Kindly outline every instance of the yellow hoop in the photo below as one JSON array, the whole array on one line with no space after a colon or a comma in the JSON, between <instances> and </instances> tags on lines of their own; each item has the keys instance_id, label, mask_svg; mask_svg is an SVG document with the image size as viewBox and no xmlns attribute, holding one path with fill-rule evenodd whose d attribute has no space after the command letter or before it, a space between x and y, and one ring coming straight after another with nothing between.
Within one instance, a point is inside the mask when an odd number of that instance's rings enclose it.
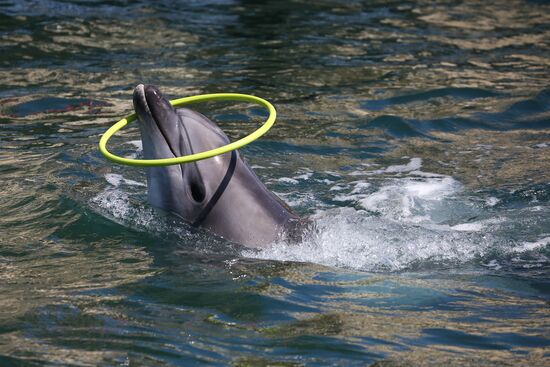
<instances>
[{"instance_id":1,"label":"yellow hoop","mask_svg":"<svg viewBox=\"0 0 550 367\"><path fill-rule=\"evenodd\" d=\"M217 94L208 94L186 97L169 101L173 107L187 104L210 101L234 101L251 102L266 107L269 112L269 116L262 126L247 136L227 145L214 149L180 157L157 159L130 159L121 157L113 154L107 150L106 145L109 139L118 131L131 122L135 121L137 117L135 113L122 119L116 123L104 133L99 142L99 150L106 158L116 163L133 166L143 167L166 166L193 162L217 156L242 147L257 139L268 131L273 125L276 119L276 111L272 104L261 98L252 95L233 93L219 93Z\"/></svg>"}]
</instances>

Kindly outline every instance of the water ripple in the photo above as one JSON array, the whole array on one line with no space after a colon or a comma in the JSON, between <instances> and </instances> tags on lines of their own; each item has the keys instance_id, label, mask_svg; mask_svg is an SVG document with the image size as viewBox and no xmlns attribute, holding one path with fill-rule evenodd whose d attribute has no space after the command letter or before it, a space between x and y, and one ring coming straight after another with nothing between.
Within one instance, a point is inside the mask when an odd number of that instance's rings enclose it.
<instances>
[{"instance_id":1,"label":"water ripple","mask_svg":"<svg viewBox=\"0 0 550 367\"><path fill-rule=\"evenodd\" d=\"M290 365L547 365L550 190L549 6L536 1L393 2L381 1L266 2L213 0L180 2L135 0L123 1L0 1L0 205L0 364L5 365ZM144 174L141 170L108 164L96 150L98 138L113 122L132 112L132 88L139 83L157 84L170 97L229 91L254 94L271 100L278 109L278 123L265 138L242 151L263 181L302 215L311 217L311 230L299 243L282 243L258 252L227 243L147 205ZM242 104L207 104L196 107L218 122L233 140L247 134L265 117L258 109ZM112 142L115 151L126 156L140 157L139 133L135 124L120 133Z\"/></svg>"}]
</instances>

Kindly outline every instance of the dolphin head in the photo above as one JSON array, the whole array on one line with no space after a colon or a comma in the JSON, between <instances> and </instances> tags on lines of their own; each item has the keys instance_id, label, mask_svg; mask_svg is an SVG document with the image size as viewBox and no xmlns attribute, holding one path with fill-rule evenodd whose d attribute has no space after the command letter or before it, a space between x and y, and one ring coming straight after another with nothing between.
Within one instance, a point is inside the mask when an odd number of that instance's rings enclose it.
<instances>
[{"instance_id":1,"label":"dolphin head","mask_svg":"<svg viewBox=\"0 0 550 367\"><path fill-rule=\"evenodd\" d=\"M235 150L215 157L187 164L147 168L148 198L151 205L179 216L196 227L201 227L231 241L254 247L265 245L277 240L286 230L290 221L294 221L298 218L277 196L270 192ZM157 88L140 84L134 89L133 104L138 117L145 159L172 158L214 149L229 143L227 136L211 121L201 114L189 109L174 109Z\"/></svg>"},{"instance_id":2,"label":"dolphin head","mask_svg":"<svg viewBox=\"0 0 550 367\"><path fill-rule=\"evenodd\" d=\"M134 90L133 101L135 111L138 116L145 159L154 159L178 157L212 149L228 144L229 140L221 130L208 119L196 112L185 109L175 109L155 86L139 84ZM223 177L230 160L230 153L204 161L163 167L147 167L148 194L149 200L152 205L167 211L175 213L188 221L193 222L197 214L208 201Z\"/></svg>"}]
</instances>

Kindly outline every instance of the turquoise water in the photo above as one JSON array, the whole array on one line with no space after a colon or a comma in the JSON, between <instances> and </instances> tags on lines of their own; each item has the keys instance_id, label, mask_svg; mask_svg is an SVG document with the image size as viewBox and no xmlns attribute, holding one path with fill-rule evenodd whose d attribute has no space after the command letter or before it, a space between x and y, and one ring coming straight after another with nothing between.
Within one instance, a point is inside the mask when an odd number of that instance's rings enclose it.
<instances>
[{"instance_id":1,"label":"turquoise water","mask_svg":"<svg viewBox=\"0 0 550 367\"><path fill-rule=\"evenodd\" d=\"M512 365L541 366L550 364L550 192L550 7L541 1L443 2L265 1L186 1L54 1L0 1L0 333L0 365L151 366L231 365L236 366L339 366ZM279 120L266 137L241 151L265 183L299 213L312 219L313 231L298 244L279 243L260 251L245 249L193 229L147 205L144 171L107 163L95 149L100 135L115 121L131 112L132 89L139 83L156 84L170 97L219 92L251 93L268 99L278 108ZM253 130L266 114L251 105L209 104L200 108L235 140ZM132 126L112 142L120 155L140 157L139 131Z\"/></svg>"}]
</instances>

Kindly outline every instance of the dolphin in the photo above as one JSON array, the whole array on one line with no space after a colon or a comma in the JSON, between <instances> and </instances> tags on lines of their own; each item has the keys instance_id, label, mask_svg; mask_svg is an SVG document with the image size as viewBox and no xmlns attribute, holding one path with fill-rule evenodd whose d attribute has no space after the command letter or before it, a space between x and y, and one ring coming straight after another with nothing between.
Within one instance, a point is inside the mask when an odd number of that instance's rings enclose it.
<instances>
[{"instance_id":1,"label":"dolphin","mask_svg":"<svg viewBox=\"0 0 550 367\"><path fill-rule=\"evenodd\" d=\"M283 201L266 188L238 151L232 151L212 158L185 164L160 167L147 167L148 201L152 206L176 215L192 225L206 230L229 241L254 248L261 248L278 241L287 239L299 231L300 219ZM209 150L228 144L230 140L217 125L202 114L187 108L174 108L155 86L139 84L135 89L133 95L134 108L138 118L145 159L172 158Z\"/></svg>"}]
</instances>

